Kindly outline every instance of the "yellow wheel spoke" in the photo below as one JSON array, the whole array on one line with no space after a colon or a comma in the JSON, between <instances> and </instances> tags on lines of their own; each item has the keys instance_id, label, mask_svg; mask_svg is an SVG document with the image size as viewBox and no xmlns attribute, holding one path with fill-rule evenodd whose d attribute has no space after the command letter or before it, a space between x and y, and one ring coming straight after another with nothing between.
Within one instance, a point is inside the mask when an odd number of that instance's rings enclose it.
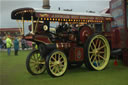
<instances>
[{"instance_id":1,"label":"yellow wheel spoke","mask_svg":"<svg viewBox=\"0 0 128 85\"><path fill-rule=\"evenodd\" d=\"M98 44L98 39L96 39L96 48Z\"/></svg>"},{"instance_id":2,"label":"yellow wheel spoke","mask_svg":"<svg viewBox=\"0 0 128 85\"><path fill-rule=\"evenodd\" d=\"M99 42L98 48L99 48L101 44L101 39Z\"/></svg>"},{"instance_id":3,"label":"yellow wheel spoke","mask_svg":"<svg viewBox=\"0 0 128 85\"><path fill-rule=\"evenodd\" d=\"M94 42L92 42L92 43L94 47L95 50L96 48L96 46Z\"/></svg>"},{"instance_id":4,"label":"yellow wheel spoke","mask_svg":"<svg viewBox=\"0 0 128 85\"><path fill-rule=\"evenodd\" d=\"M37 56L36 55L38 54L34 54L35 61L36 59L37 61Z\"/></svg>"},{"instance_id":5,"label":"yellow wheel spoke","mask_svg":"<svg viewBox=\"0 0 128 85\"><path fill-rule=\"evenodd\" d=\"M106 52L102 51L97 52L100 54L104 54Z\"/></svg>"},{"instance_id":6,"label":"yellow wheel spoke","mask_svg":"<svg viewBox=\"0 0 128 85\"><path fill-rule=\"evenodd\" d=\"M34 55L34 53L31 58L31 59L36 60L36 59Z\"/></svg>"},{"instance_id":7,"label":"yellow wheel spoke","mask_svg":"<svg viewBox=\"0 0 128 85\"><path fill-rule=\"evenodd\" d=\"M98 56L104 60L106 59L102 56L100 55L99 55Z\"/></svg>"},{"instance_id":8,"label":"yellow wheel spoke","mask_svg":"<svg viewBox=\"0 0 128 85\"><path fill-rule=\"evenodd\" d=\"M45 62L38 62L38 64L45 64Z\"/></svg>"},{"instance_id":9,"label":"yellow wheel spoke","mask_svg":"<svg viewBox=\"0 0 128 85\"><path fill-rule=\"evenodd\" d=\"M58 65L62 68L65 66L62 64Z\"/></svg>"},{"instance_id":10,"label":"yellow wheel spoke","mask_svg":"<svg viewBox=\"0 0 128 85\"><path fill-rule=\"evenodd\" d=\"M54 70L52 71L56 70L56 68L54 65L53 68L50 70Z\"/></svg>"},{"instance_id":11,"label":"yellow wheel spoke","mask_svg":"<svg viewBox=\"0 0 128 85\"><path fill-rule=\"evenodd\" d=\"M30 61L30 63L35 63L35 61Z\"/></svg>"},{"instance_id":12,"label":"yellow wheel spoke","mask_svg":"<svg viewBox=\"0 0 128 85\"><path fill-rule=\"evenodd\" d=\"M92 44L90 47L92 51L93 49Z\"/></svg>"},{"instance_id":13,"label":"yellow wheel spoke","mask_svg":"<svg viewBox=\"0 0 128 85\"><path fill-rule=\"evenodd\" d=\"M92 62L94 64L95 61L96 65L97 66L98 66L98 62L96 58L98 57L95 56Z\"/></svg>"},{"instance_id":14,"label":"yellow wheel spoke","mask_svg":"<svg viewBox=\"0 0 128 85\"><path fill-rule=\"evenodd\" d=\"M51 65L55 65L55 63L51 61L49 64Z\"/></svg>"},{"instance_id":15,"label":"yellow wheel spoke","mask_svg":"<svg viewBox=\"0 0 128 85\"><path fill-rule=\"evenodd\" d=\"M58 62L61 58L61 55L58 55Z\"/></svg>"},{"instance_id":16,"label":"yellow wheel spoke","mask_svg":"<svg viewBox=\"0 0 128 85\"><path fill-rule=\"evenodd\" d=\"M55 70L56 73L60 72L59 71L58 65Z\"/></svg>"},{"instance_id":17,"label":"yellow wheel spoke","mask_svg":"<svg viewBox=\"0 0 128 85\"><path fill-rule=\"evenodd\" d=\"M98 63L100 64L101 59L100 58L98 55Z\"/></svg>"},{"instance_id":18,"label":"yellow wheel spoke","mask_svg":"<svg viewBox=\"0 0 128 85\"><path fill-rule=\"evenodd\" d=\"M90 58L91 61L94 55L93 53Z\"/></svg>"},{"instance_id":19,"label":"yellow wheel spoke","mask_svg":"<svg viewBox=\"0 0 128 85\"><path fill-rule=\"evenodd\" d=\"M99 48L97 49L99 50L103 49L105 46L104 44L103 46L102 46Z\"/></svg>"},{"instance_id":20,"label":"yellow wheel spoke","mask_svg":"<svg viewBox=\"0 0 128 85\"><path fill-rule=\"evenodd\" d=\"M51 64L50 67L55 67L55 64Z\"/></svg>"},{"instance_id":21,"label":"yellow wheel spoke","mask_svg":"<svg viewBox=\"0 0 128 85\"><path fill-rule=\"evenodd\" d=\"M58 59L60 61L63 57L60 55Z\"/></svg>"},{"instance_id":22,"label":"yellow wheel spoke","mask_svg":"<svg viewBox=\"0 0 128 85\"><path fill-rule=\"evenodd\" d=\"M93 64L95 60L96 62L96 55L93 60Z\"/></svg>"},{"instance_id":23,"label":"yellow wheel spoke","mask_svg":"<svg viewBox=\"0 0 128 85\"><path fill-rule=\"evenodd\" d=\"M37 52L36 57L36 59L39 60L40 56Z\"/></svg>"},{"instance_id":24,"label":"yellow wheel spoke","mask_svg":"<svg viewBox=\"0 0 128 85\"><path fill-rule=\"evenodd\" d=\"M34 62L36 61L32 58L29 60Z\"/></svg>"},{"instance_id":25,"label":"yellow wheel spoke","mask_svg":"<svg viewBox=\"0 0 128 85\"><path fill-rule=\"evenodd\" d=\"M60 61L60 64L64 63L64 61Z\"/></svg>"},{"instance_id":26,"label":"yellow wheel spoke","mask_svg":"<svg viewBox=\"0 0 128 85\"><path fill-rule=\"evenodd\" d=\"M50 57L55 61L56 61L56 57Z\"/></svg>"},{"instance_id":27,"label":"yellow wheel spoke","mask_svg":"<svg viewBox=\"0 0 128 85\"><path fill-rule=\"evenodd\" d=\"M32 57L31 56L31 60L35 61L36 60Z\"/></svg>"},{"instance_id":28,"label":"yellow wheel spoke","mask_svg":"<svg viewBox=\"0 0 128 85\"><path fill-rule=\"evenodd\" d=\"M38 56L37 59L39 62L41 60L41 56Z\"/></svg>"},{"instance_id":29,"label":"yellow wheel spoke","mask_svg":"<svg viewBox=\"0 0 128 85\"><path fill-rule=\"evenodd\" d=\"M30 65L31 67L35 67L37 65L35 63L31 63Z\"/></svg>"},{"instance_id":30,"label":"yellow wheel spoke","mask_svg":"<svg viewBox=\"0 0 128 85\"><path fill-rule=\"evenodd\" d=\"M37 62L40 58L40 57L38 53L37 53L35 55L34 53L34 58Z\"/></svg>"}]
</instances>

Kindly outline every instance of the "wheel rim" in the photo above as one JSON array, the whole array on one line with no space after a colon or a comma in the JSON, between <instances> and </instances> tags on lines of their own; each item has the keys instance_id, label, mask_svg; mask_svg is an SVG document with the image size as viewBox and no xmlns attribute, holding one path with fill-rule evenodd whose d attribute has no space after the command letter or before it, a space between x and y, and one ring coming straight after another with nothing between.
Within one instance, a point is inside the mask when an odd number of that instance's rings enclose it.
<instances>
[{"instance_id":1,"label":"wheel rim","mask_svg":"<svg viewBox=\"0 0 128 85\"><path fill-rule=\"evenodd\" d=\"M45 59L41 57L40 53L38 52L34 52L31 57L30 60L29 65L32 72L36 74L39 74L45 71L46 68L45 63Z\"/></svg>"},{"instance_id":2,"label":"wheel rim","mask_svg":"<svg viewBox=\"0 0 128 85\"><path fill-rule=\"evenodd\" d=\"M107 40L104 36L100 35L96 35L98 36L93 37L89 45L88 51L88 55L91 66L96 70L101 70L105 68L108 63L110 55L110 48L109 44Z\"/></svg>"},{"instance_id":3,"label":"wheel rim","mask_svg":"<svg viewBox=\"0 0 128 85\"><path fill-rule=\"evenodd\" d=\"M59 76L63 75L66 70L67 66L67 59L64 53L60 51L56 51L58 52L54 52L51 56L49 62L49 68L51 72L54 76Z\"/></svg>"}]
</instances>

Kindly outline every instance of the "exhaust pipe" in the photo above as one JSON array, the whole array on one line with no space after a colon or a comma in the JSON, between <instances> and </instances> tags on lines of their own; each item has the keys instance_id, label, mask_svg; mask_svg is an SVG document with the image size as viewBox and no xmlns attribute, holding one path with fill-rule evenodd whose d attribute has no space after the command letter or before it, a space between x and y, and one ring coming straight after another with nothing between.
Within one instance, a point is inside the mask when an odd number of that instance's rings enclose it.
<instances>
[{"instance_id":1,"label":"exhaust pipe","mask_svg":"<svg viewBox=\"0 0 128 85\"><path fill-rule=\"evenodd\" d=\"M45 9L50 9L50 4L49 0L43 0L43 4L42 8Z\"/></svg>"}]
</instances>

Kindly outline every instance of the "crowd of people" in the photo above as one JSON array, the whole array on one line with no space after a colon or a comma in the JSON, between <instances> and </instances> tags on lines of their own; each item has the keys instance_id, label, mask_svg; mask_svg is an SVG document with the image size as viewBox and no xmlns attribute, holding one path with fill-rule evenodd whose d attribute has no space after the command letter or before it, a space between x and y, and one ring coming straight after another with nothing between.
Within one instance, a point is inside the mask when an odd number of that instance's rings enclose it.
<instances>
[{"instance_id":1,"label":"crowd of people","mask_svg":"<svg viewBox=\"0 0 128 85\"><path fill-rule=\"evenodd\" d=\"M26 40L24 38L20 39L17 39L19 38L15 36L14 38L13 36L13 40L10 35L7 35L6 38L4 38L0 37L0 50L3 49L7 49L7 51L8 57L10 55L12 47L13 49L14 47L14 55L16 55L17 57L18 53L18 52L20 48L20 42L21 44L22 50L25 50L26 47L28 50L29 47Z\"/></svg>"}]
</instances>

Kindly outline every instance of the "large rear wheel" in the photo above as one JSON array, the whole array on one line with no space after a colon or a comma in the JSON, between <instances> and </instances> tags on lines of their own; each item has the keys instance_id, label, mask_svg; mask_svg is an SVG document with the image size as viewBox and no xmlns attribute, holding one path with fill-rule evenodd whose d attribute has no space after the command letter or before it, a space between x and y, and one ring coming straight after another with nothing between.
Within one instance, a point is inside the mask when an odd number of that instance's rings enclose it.
<instances>
[{"instance_id":1,"label":"large rear wheel","mask_svg":"<svg viewBox=\"0 0 128 85\"><path fill-rule=\"evenodd\" d=\"M39 50L35 50L31 52L28 56L26 60L26 67L29 73L33 75L38 75L44 73L46 69L45 62L45 58L41 56Z\"/></svg>"},{"instance_id":2,"label":"large rear wheel","mask_svg":"<svg viewBox=\"0 0 128 85\"><path fill-rule=\"evenodd\" d=\"M46 61L46 67L49 74L53 77L58 77L64 75L65 71L66 73L67 65L67 57L66 56L62 51L58 50L55 50L51 52L49 56L47 56Z\"/></svg>"},{"instance_id":3,"label":"large rear wheel","mask_svg":"<svg viewBox=\"0 0 128 85\"><path fill-rule=\"evenodd\" d=\"M102 35L98 34L93 34L95 35L90 36L86 42L85 47L84 45L85 50L84 48L85 52L85 63L86 67L92 70L103 70L107 65L109 61L110 55L110 48L108 40Z\"/></svg>"}]
</instances>

